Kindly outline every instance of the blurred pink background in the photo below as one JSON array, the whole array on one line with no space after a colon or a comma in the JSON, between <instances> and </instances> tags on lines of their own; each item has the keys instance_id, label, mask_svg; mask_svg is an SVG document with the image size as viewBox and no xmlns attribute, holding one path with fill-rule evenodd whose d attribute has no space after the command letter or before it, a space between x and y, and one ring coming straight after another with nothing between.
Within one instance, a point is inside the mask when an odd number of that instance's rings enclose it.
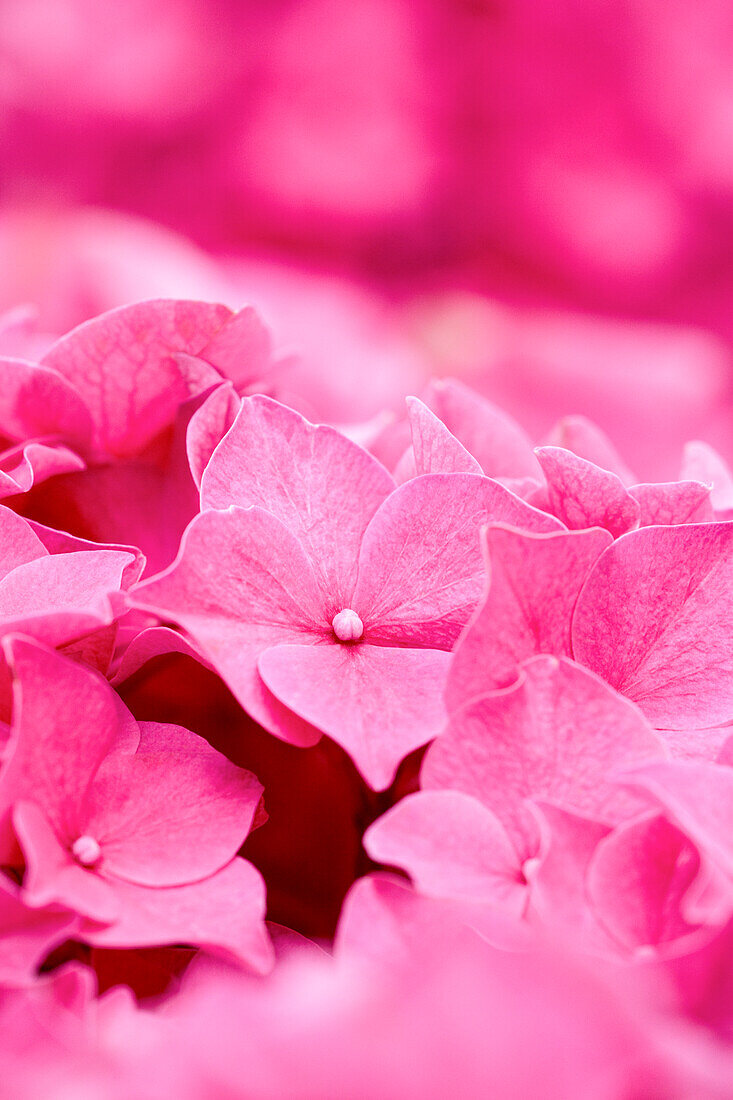
<instances>
[{"instance_id":1,"label":"blurred pink background","mask_svg":"<svg viewBox=\"0 0 733 1100\"><path fill-rule=\"evenodd\" d=\"M154 5L138 0L4 0L0 6L0 309L33 305L41 332L57 333L110 306L150 296L201 297L259 306L279 349L297 357L291 384L314 419L367 421L437 374L463 377L518 417L539 441L562 414L584 413L606 429L640 478L675 478L684 441L702 437L732 459L731 406L733 307L733 6L717 0L417 0L160 0Z\"/></svg>"}]
</instances>

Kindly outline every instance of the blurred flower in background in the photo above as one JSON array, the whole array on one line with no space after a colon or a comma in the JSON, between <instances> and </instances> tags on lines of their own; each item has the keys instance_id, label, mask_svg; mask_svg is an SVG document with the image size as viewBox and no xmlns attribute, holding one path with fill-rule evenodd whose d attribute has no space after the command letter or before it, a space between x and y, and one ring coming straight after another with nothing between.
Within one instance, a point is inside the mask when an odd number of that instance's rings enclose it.
<instances>
[{"instance_id":1,"label":"blurred flower in background","mask_svg":"<svg viewBox=\"0 0 733 1100\"><path fill-rule=\"evenodd\" d=\"M0 305L35 304L43 327L58 332L110 306L157 295L212 297L261 304L278 343L318 364L320 397L311 401L313 415L340 420L364 419L414 386L420 373L458 374L505 404L536 434L548 430L557 409L590 415L613 432L648 476L669 472L684 439L702 431L730 457L726 409L729 400L733 283L733 12L717 0L672 3L517 0L274 0L266 5L228 0L165 0L154 6L133 0L121 6L82 0L5 0L0 10L0 129L3 145L0 222ZM378 381L363 365L378 346Z\"/></svg>"}]
</instances>

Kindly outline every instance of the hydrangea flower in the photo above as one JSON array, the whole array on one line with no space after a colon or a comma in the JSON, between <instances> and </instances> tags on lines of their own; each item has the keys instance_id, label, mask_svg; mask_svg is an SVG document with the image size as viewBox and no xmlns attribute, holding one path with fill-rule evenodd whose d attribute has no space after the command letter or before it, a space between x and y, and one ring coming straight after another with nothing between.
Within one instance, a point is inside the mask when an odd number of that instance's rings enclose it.
<instances>
[{"instance_id":1,"label":"hydrangea flower","mask_svg":"<svg viewBox=\"0 0 733 1100\"><path fill-rule=\"evenodd\" d=\"M263 790L253 775L231 764L197 736L180 727L135 722L111 687L95 672L19 637L6 643L14 677L15 699L11 738L0 778L0 862L19 866L19 848L25 865L22 898L32 907L61 906L83 918L77 936L93 944L128 946L185 941L223 952L261 970L272 961L262 922L264 903L262 883L253 866L235 856L255 817Z\"/></svg>"},{"instance_id":2,"label":"hydrangea flower","mask_svg":"<svg viewBox=\"0 0 733 1100\"><path fill-rule=\"evenodd\" d=\"M292 411L265 397L246 398L233 426L214 453L201 481L202 514L188 527L178 559L168 571L135 591L135 605L174 619L188 631L249 712L275 733L295 743L312 743L323 730L345 747L367 780L378 789L388 785L401 758L438 732L445 720L441 696L449 652L480 594L483 579L478 530L489 520L504 519L537 531L558 529L558 522L530 507L495 481L473 474L431 475L411 480L398 489L381 464L330 427L313 427Z\"/></svg>"}]
</instances>

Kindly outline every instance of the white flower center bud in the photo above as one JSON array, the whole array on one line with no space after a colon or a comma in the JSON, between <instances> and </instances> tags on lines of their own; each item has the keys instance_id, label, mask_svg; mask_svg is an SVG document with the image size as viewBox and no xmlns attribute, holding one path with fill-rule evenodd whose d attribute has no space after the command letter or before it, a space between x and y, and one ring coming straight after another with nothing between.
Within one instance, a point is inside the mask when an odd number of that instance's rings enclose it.
<instances>
[{"instance_id":1,"label":"white flower center bud","mask_svg":"<svg viewBox=\"0 0 733 1100\"><path fill-rule=\"evenodd\" d=\"M334 617L332 621L332 628L337 639L342 642L353 642L357 641L362 637L364 629L362 621L356 612L348 607L338 612Z\"/></svg>"},{"instance_id":2,"label":"white flower center bud","mask_svg":"<svg viewBox=\"0 0 733 1100\"><path fill-rule=\"evenodd\" d=\"M97 840L91 836L87 835L83 835L73 842L71 851L76 860L84 866L92 866L98 861L101 855L101 849Z\"/></svg>"}]
</instances>

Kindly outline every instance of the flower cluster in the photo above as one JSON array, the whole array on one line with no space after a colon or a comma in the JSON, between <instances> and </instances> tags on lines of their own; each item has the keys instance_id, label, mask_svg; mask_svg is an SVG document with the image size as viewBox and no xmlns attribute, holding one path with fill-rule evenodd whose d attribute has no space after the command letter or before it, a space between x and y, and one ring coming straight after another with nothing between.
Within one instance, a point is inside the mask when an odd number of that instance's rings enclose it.
<instances>
[{"instance_id":1,"label":"flower cluster","mask_svg":"<svg viewBox=\"0 0 733 1100\"><path fill-rule=\"evenodd\" d=\"M8 1096L117 1098L436 1097L725 1097L733 1064L733 477L711 446L692 440L665 482L641 482L591 421L568 416L538 448L513 419L458 381L432 381L395 412L348 431L307 420L288 391L288 369L255 313L196 301L153 300L111 311L50 342L6 319L0 373L0 1047Z\"/></svg>"}]
</instances>

